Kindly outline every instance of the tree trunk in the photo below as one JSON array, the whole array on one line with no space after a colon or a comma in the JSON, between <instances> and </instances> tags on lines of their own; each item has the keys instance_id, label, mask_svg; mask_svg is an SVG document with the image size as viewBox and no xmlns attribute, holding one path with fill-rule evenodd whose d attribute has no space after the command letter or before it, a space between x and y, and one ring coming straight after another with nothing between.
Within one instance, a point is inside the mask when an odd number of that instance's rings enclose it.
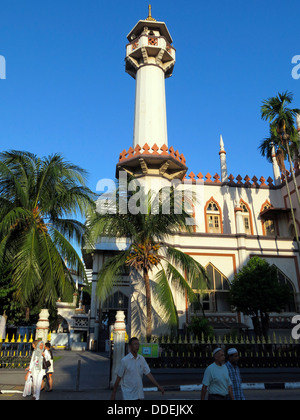
<instances>
[{"instance_id":1,"label":"tree trunk","mask_svg":"<svg viewBox=\"0 0 300 420\"><path fill-rule=\"evenodd\" d=\"M299 207L300 209L300 196L296 179L291 157L289 143L290 142L286 141L286 146L288 154L288 157L291 169L292 176L295 189L296 194L297 196Z\"/></svg>"},{"instance_id":2,"label":"tree trunk","mask_svg":"<svg viewBox=\"0 0 300 420\"><path fill-rule=\"evenodd\" d=\"M25 320L28 321L30 320L30 308L28 307L26 307L25 314Z\"/></svg>"},{"instance_id":3,"label":"tree trunk","mask_svg":"<svg viewBox=\"0 0 300 420\"><path fill-rule=\"evenodd\" d=\"M255 316L250 317L252 318L252 319L254 330L255 336L257 337L261 337L261 327L259 319L258 313L256 313Z\"/></svg>"},{"instance_id":4,"label":"tree trunk","mask_svg":"<svg viewBox=\"0 0 300 420\"><path fill-rule=\"evenodd\" d=\"M262 333L266 340L266 343L268 340L269 326L270 318L268 313L265 313L261 312L261 317Z\"/></svg>"},{"instance_id":5,"label":"tree trunk","mask_svg":"<svg viewBox=\"0 0 300 420\"><path fill-rule=\"evenodd\" d=\"M152 311L151 292L149 275L147 270L144 270L143 276L144 278L146 293L146 312L147 316L146 323L146 338L148 343L150 343L152 334Z\"/></svg>"},{"instance_id":6,"label":"tree trunk","mask_svg":"<svg viewBox=\"0 0 300 420\"><path fill-rule=\"evenodd\" d=\"M292 218L295 230L296 239L298 251L300 254L300 246L299 241L298 230L295 217L292 201L289 186L288 181L288 177L286 171L286 169L284 174L286 183L286 184L289 201L291 208L291 210Z\"/></svg>"}]
</instances>

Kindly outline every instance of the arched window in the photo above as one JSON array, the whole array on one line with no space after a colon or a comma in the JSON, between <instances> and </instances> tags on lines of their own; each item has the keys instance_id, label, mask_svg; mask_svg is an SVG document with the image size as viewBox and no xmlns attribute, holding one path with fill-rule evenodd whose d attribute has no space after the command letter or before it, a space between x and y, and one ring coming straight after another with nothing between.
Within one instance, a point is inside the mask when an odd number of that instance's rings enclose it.
<instances>
[{"instance_id":1,"label":"arched window","mask_svg":"<svg viewBox=\"0 0 300 420\"><path fill-rule=\"evenodd\" d=\"M293 312L291 313L297 312L296 308L295 289L292 281L275 265L274 266L277 271L278 280L280 284L284 284L288 286L294 297L293 301L284 308L282 309L286 312Z\"/></svg>"},{"instance_id":2,"label":"arched window","mask_svg":"<svg viewBox=\"0 0 300 420\"><path fill-rule=\"evenodd\" d=\"M222 218L221 210L220 207L216 201L212 198L207 202L205 208L206 233L223 233Z\"/></svg>"},{"instance_id":3,"label":"arched window","mask_svg":"<svg viewBox=\"0 0 300 420\"><path fill-rule=\"evenodd\" d=\"M249 207L242 199L240 202L240 206L242 209L243 222L244 226L244 230L247 235L253 235L253 227L252 223L251 212Z\"/></svg>"},{"instance_id":4,"label":"arched window","mask_svg":"<svg viewBox=\"0 0 300 420\"><path fill-rule=\"evenodd\" d=\"M198 303L192 305L192 313L199 313L201 306L205 312L216 312L220 313L227 312L231 312L231 308L229 302L229 296L230 284L228 280L213 264L209 263L206 269L208 275L209 281L207 285L207 290L203 290L200 295L199 290L193 288L194 292L198 295Z\"/></svg>"},{"instance_id":5,"label":"arched window","mask_svg":"<svg viewBox=\"0 0 300 420\"><path fill-rule=\"evenodd\" d=\"M276 227L276 221L274 216L270 216L267 214L267 210L271 208L271 203L267 200L263 205L261 209L262 227L264 236L273 236L273 237L278 235Z\"/></svg>"}]
</instances>

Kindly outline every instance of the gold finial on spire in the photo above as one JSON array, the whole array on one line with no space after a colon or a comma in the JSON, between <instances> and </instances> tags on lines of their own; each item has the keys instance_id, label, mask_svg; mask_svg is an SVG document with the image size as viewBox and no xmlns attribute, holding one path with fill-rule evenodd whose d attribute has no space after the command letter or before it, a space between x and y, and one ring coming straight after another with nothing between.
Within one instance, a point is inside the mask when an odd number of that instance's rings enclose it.
<instances>
[{"instance_id":1,"label":"gold finial on spire","mask_svg":"<svg viewBox=\"0 0 300 420\"><path fill-rule=\"evenodd\" d=\"M147 19L146 20L151 21L155 21L157 20L153 18L152 15L152 7L150 3L149 6L149 14Z\"/></svg>"}]
</instances>

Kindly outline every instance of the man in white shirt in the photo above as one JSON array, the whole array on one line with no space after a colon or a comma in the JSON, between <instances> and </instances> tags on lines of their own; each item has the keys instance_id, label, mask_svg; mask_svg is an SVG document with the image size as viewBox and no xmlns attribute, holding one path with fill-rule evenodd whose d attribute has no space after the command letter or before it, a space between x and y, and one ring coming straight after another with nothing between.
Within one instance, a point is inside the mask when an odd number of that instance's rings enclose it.
<instances>
[{"instance_id":1,"label":"man in white shirt","mask_svg":"<svg viewBox=\"0 0 300 420\"><path fill-rule=\"evenodd\" d=\"M157 382L150 372L150 369L144 357L138 354L139 348L139 340L135 337L130 339L129 344L130 353L122 359L118 372L117 377L112 394L111 399L115 400L117 390L121 381L121 387L124 400L140 400L144 399L143 382L143 375L146 375L151 382L158 388L160 392L164 395L164 390Z\"/></svg>"}]
</instances>

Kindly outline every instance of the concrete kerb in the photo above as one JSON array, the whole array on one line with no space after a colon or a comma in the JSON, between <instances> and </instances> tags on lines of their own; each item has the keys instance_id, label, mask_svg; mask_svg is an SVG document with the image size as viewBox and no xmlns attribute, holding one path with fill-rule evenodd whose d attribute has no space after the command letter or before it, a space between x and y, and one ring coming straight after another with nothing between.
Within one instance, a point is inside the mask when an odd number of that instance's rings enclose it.
<instances>
[{"instance_id":1,"label":"concrete kerb","mask_svg":"<svg viewBox=\"0 0 300 420\"><path fill-rule=\"evenodd\" d=\"M281 390L295 390L300 389L300 382L287 382L285 383L246 383L242 384L242 389L245 390L276 390L274 389ZM173 391L190 392L194 392L192 391L198 392L202 390L202 384L197 385L187 385L171 386L172 387L164 386L165 391ZM159 388L152 387L154 388L144 388L144 392L157 392Z\"/></svg>"}]
</instances>

